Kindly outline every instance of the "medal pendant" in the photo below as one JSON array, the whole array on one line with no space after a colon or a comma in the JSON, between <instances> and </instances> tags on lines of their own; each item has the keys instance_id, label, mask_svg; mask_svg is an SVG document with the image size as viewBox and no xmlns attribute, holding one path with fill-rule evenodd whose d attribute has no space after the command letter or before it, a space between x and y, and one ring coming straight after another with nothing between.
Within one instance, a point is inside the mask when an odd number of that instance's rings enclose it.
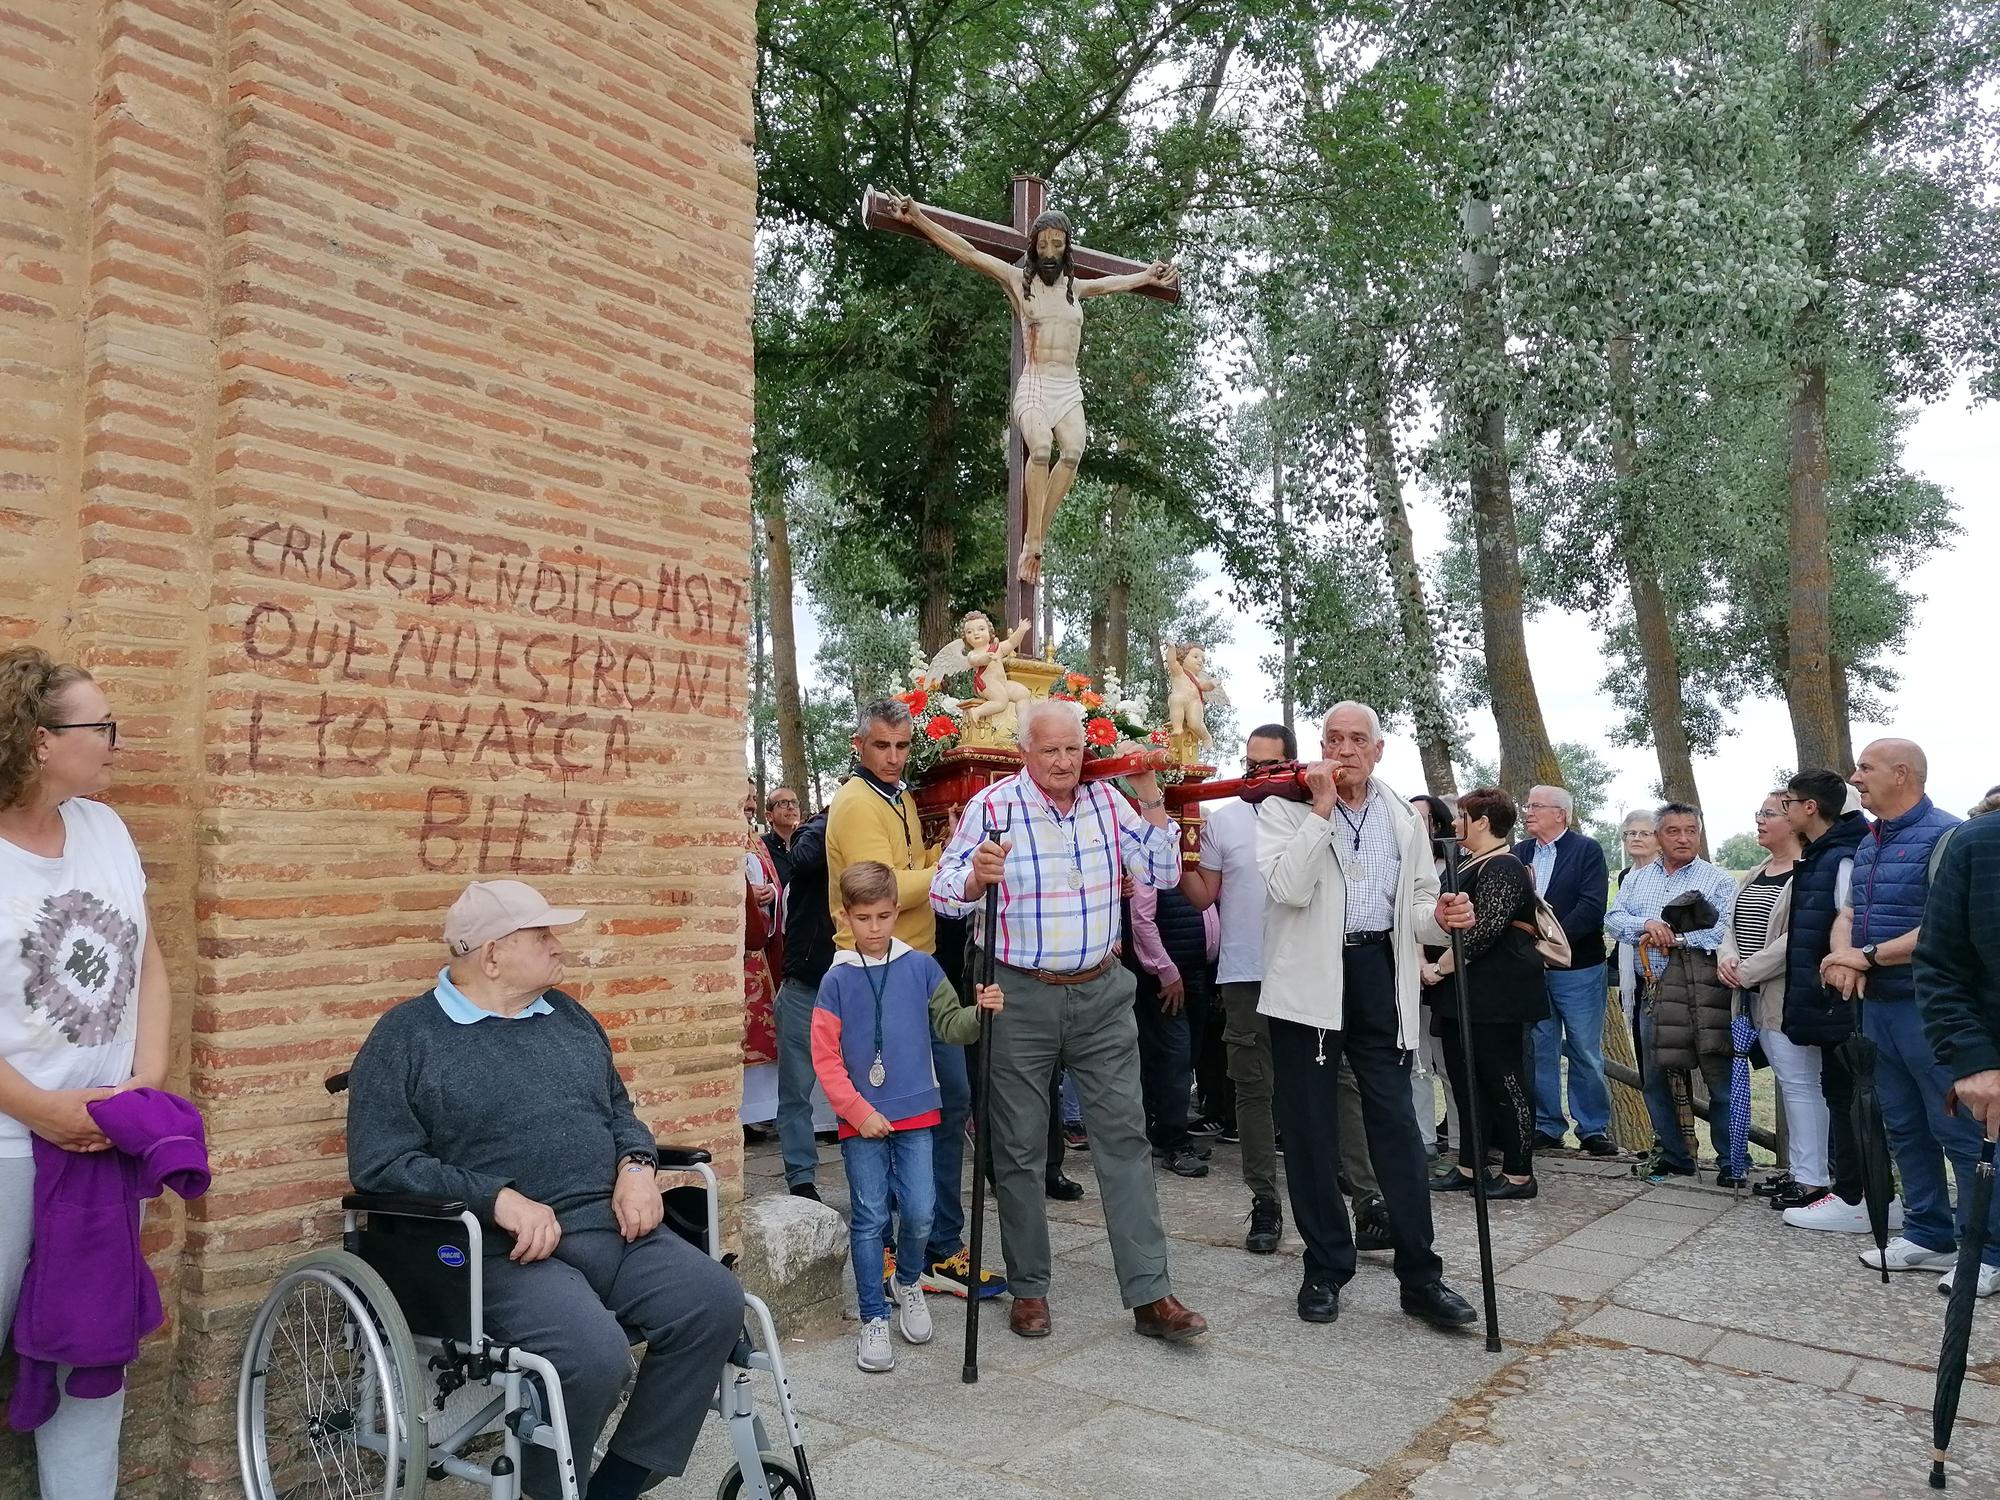
<instances>
[{"instance_id":1,"label":"medal pendant","mask_svg":"<svg viewBox=\"0 0 2000 1500\"><path fill-rule=\"evenodd\" d=\"M1073 890L1081 890L1084 885L1084 873L1080 867L1073 867L1068 874L1067 881L1069 888Z\"/></svg>"},{"instance_id":2,"label":"medal pendant","mask_svg":"<svg viewBox=\"0 0 2000 1500\"><path fill-rule=\"evenodd\" d=\"M882 1058L879 1053L875 1058L868 1072L868 1080L871 1086L880 1088L886 1081L886 1070Z\"/></svg>"}]
</instances>

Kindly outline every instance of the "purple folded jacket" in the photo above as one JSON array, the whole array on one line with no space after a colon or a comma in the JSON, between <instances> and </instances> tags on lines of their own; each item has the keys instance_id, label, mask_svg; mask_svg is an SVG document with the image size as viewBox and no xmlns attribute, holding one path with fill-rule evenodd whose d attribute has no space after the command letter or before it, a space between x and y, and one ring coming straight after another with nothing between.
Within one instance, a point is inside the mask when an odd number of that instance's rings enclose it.
<instances>
[{"instance_id":1,"label":"purple folded jacket","mask_svg":"<svg viewBox=\"0 0 2000 1500\"><path fill-rule=\"evenodd\" d=\"M144 1337L164 1321L157 1283L140 1249L140 1201L168 1189L187 1200L205 1193L210 1180L202 1119L190 1101L169 1093L139 1087L90 1104L90 1115L112 1144L113 1150L75 1154L35 1136L34 1235L11 1333L20 1368L8 1411L9 1425L22 1432L40 1426L58 1409L57 1367L72 1366L64 1390L79 1398L101 1398L117 1393Z\"/></svg>"}]
</instances>

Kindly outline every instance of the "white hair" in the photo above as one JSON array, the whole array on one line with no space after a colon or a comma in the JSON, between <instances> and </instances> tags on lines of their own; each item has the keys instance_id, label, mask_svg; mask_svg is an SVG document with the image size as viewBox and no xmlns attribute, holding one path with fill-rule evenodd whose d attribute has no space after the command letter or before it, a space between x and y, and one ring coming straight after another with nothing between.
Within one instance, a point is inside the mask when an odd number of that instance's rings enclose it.
<instances>
[{"instance_id":1,"label":"white hair","mask_svg":"<svg viewBox=\"0 0 2000 1500\"><path fill-rule=\"evenodd\" d=\"M1385 735L1380 717L1375 709L1368 705L1354 700L1344 700L1330 707L1323 720L1323 725L1331 719L1334 714L1346 710L1356 710L1365 715L1368 721L1372 738L1377 742L1384 741Z\"/></svg>"},{"instance_id":2,"label":"white hair","mask_svg":"<svg viewBox=\"0 0 2000 1500\"><path fill-rule=\"evenodd\" d=\"M1531 798L1544 793L1548 801L1567 816L1574 815L1574 797L1566 789L1551 785L1538 785L1530 790Z\"/></svg>"},{"instance_id":3,"label":"white hair","mask_svg":"<svg viewBox=\"0 0 2000 1500\"><path fill-rule=\"evenodd\" d=\"M1657 820L1653 812L1643 809L1631 811L1627 813L1621 823L1621 831L1631 829L1636 822L1642 821L1653 828L1657 829Z\"/></svg>"},{"instance_id":4,"label":"white hair","mask_svg":"<svg viewBox=\"0 0 2000 1500\"><path fill-rule=\"evenodd\" d=\"M1017 743L1024 751L1031 747L1034 726L1042 719L1052 716L1062 716L1064 728L1074 728L1081 732L1083 721L1083 713L1080 705L1072 701L1061 699L1043 699L1031 701L1017 711Z\"/></svg>"}]
</instances>

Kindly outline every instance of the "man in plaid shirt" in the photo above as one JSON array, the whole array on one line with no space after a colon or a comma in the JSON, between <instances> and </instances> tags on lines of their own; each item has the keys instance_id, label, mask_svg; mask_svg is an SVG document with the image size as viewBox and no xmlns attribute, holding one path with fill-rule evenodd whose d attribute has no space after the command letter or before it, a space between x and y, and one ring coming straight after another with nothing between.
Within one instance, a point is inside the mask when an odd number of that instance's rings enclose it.
<instances>
[{"instance_id":1,"label":"man in plaid shirt","mask_svg":"<svg viewBox=\"0 0 2000 1500\"><path fill-rule=\"evenodd\" d=\"M1023 706L1018 729L1025 768L984 788L969 801L932 877L931 903L941 915L977 915L976 942L991 946L1008 1006L992 1018L992 1090L986 1119L1012 1304L1009 1328L1024 1338L1046 1337L1051 1328L1047 1296L1053 1269L1043 1195L1051 1080L1065 1068L1079 1087L1122 1296L1141 1335L1179 1341L1204 1333L1206 1321L1170 1294L1166 1245L1144 1122L1132 974L1118 962L1123 875L1156 887L1176 885L1181 875L1179 840L1151 771L1127 779L1138 809L1105 782L1081 782L1084 748L1081 717L1073 703L1047 700ZM983 897L998 888L996 931L984 931Z\"/></svg>"}]
</instances>

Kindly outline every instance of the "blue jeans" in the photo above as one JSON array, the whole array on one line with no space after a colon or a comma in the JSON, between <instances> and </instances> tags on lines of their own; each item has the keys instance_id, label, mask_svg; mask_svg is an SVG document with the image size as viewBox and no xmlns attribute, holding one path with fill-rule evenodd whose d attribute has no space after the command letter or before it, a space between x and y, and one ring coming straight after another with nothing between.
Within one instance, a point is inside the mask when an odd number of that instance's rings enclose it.
<instances>
[{"instance_id":1,"label":"blue jeans","mask_svg":"<svg viewBox=\"0 0 2000 1500\"><path fill-rule=\"evenodd\" d=\"M850 1227L859 1316L865 1322L889 1315L880 1269L880 1253L890 1221L892 1194L900 1219L896 1245L897 1279L903 1285L915 1285L922 1273L933 1208L933 1129L897 1130L879 1141L853 1136L841 1142L850 1195Z\"/></svg>"},{"instance_id":2,"label":"blue jeans","mask_svg":"<svg viewBox=\"0 0 2000 1500\"><path fill-rule=\"evenodd\" d=\"M932 1056L941 1091L941 1121L935 1129L931 1155L933 1170L933 1203L926 1217L929 1224L927 1254L928 1261L946 1260L963 1249L964 1218L962 1172L966 1146L965 1127L972 1105L966 1048L944 1043L932 1035Z\"/></svg>"},{"instance_id":3,"label":"blue jeans","mask_svg":"<svg viewBox=\"0 0 2000 1500\"><path fill-rule=\"evenodd\" d=\"M1660 1155L1665 1165L1691 1172L1698 1164L1690 1157L1671 1089L1667 1071L1654 1065L1655 1041L1654 1019L1642 988L1640 1011L1640 1041L1642 1052L1643 1092L1651 1124L1660 1144ZM1718 1096L1711 1080L1712 1109L1709 1124L1711 1142L1719 1162L1727 1162L1730 1148L1726 1083ZM1722 1073L1726 1077L1729 1063L1722 1059Z\"/></svg>"},{"instance_id":4,"label":"blue jeans","mask_svg":"<svg viewBox=\"0 0 2000 1500\"><path fill-rule=\"evenodd\" d=\"M1867 1001L1863 1013L1863 1032L1879 1049L1874 1073L1887 1140L1896 1165L1904 1202L1904 1237L1938 1253L1954 1251L1969 1201L1973 1175L1981 1153L1981 1132L1977 1122L1964 1113L1946 1116L1943 1103L1953 1075L1939 1065L1924 1035L1917 1004L1909 1000ZM2000 1267L2000 1194L1996 1194L1982 1261ZM1943 1169L1948 1156L1959 1186L1958 1204L1954 1212Z\"/></svg>"},{"instance_id":5,"label":"blue jeans","mask_svg":"<svg viewBox=\"0 0 2000 1500\"><path fill-rule=\"evenodd\" d=\"M818 1159L813 1123L813 1092L816 1080L811 1053L810 1028L817 990L797 980L787 979L776 992L774 1006L778 1048L778 1108L776 1123L788 1187L814 1183Z\"/></svg>"},{"instance_id":6,"label":"blue jeans","mask_svg":"<svg viewBox=\"0 0 2000 1500\"><path fill-rule=\"evenodd\" d=\"M1545 982L1552 1014L1531 1029L1535 1074L1536 1130L1550 1137L1562 1140L1567 1129L1563 1106L1561 1059L1569 1061L1569 1104L1579 1139L1610 1134L1611 1101L1603 1070L1603 1035L1606 1013L1607 982L1605 965L1601 963L1583 969L1546 971Z\"/></svg>"}]
</instances>

